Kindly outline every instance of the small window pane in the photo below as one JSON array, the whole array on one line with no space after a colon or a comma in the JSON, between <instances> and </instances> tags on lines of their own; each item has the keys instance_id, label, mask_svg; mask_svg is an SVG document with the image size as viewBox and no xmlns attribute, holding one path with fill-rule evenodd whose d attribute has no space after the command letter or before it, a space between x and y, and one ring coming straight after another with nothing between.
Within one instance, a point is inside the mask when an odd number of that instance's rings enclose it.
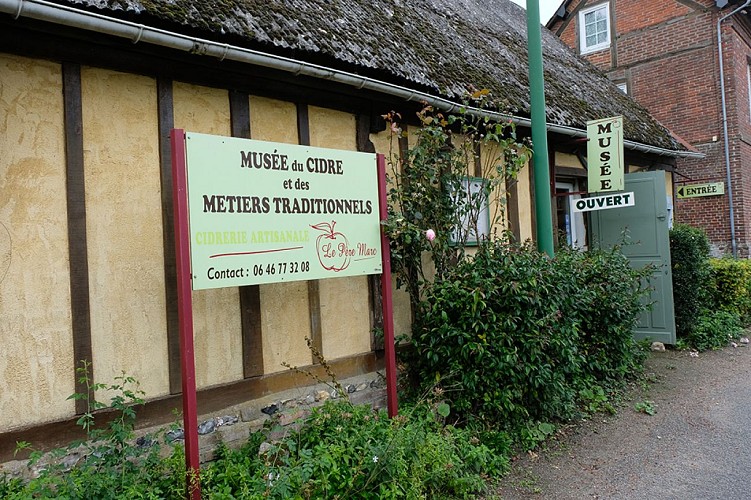
<instances>
[{"instance_id":1,"label":"small window pane","mask_svg":"<svg viewBox=\"0 0 751 500\"><path fill-rule=\"evenodd\" d=\"M609 42L609 17L607 3L588 12L584 12L580 14L581 32L582 43L583 49L596 48L607 46Z\"/></svg>"}]
</instances>

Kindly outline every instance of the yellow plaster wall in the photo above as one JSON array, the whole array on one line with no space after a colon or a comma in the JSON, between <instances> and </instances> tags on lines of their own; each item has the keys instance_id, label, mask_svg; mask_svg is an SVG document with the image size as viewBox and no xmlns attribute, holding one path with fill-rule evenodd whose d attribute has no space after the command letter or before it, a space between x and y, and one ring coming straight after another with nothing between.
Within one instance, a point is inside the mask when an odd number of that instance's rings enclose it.
<instances>
[{"instance_id":1,"label":"yellow plaster wall","mask_svg":"<svg viewBox=\"0 0 751 500\"><path fill-rule=\"evenodd\" d=\"M238 288L223 288L193 292L195 354L196 366L196 381L199 388L243 379L243 371L241 321ZM175 82L173 88L174 116L175 127L194 132L230 136L231 128L228 91Z\"/></svg>"},{"instance_id":2,"label":"yellow plaster wall","mask_svg":"<svg viewBox=\"0 0 751 500\"><path fill-rule=\"evenodd\" d=\"M505 181L501 181L497 185L491 195L489 206L489 212L491 236L500 237L504 231L508 229L508 213L507 209L508 203L507 195L505 187ZM483 170L485 176L495 172L494 166L500 154L498 146L482 145L480 152L480 157Z\"/></svg>"},{"instance_id":3,"label":"yellow plaster wall","mask_svg":"<svg viewBox=\"0 0 751 500\"><path fill-rule=\"evenodd\" d=\"M528 163L518 174L517 196L520 230L520 240L523 242L528 239L532 239L533 234L532 229L533 225L532 220L532 215L535 207L532 205L530 175L530 164ZM511 203L515 202L511 199Z\"/></svg>"},{"instance_id":4,"label":"yellow plaster wall","mask_svg":"<svg viewBox=\"0 0 751 500\"><path fill-rule=\"evenodd\" d=\"M82 102L87 221L87 235L93 359L95 381L110 383L123 372L136 378L149 398L169 393L168 377L161 207L156 83L152 78L94 68L82 68Z\"/></svg>"},{"instance_id":5,"label":"yellow plaster wall","mask_svg":"<svg viewBox=\"0 0 751 500\"><path fill-rule=\"evenodd\" d=\"M73 402L65 400L74 390L73 352L70 309L63 110L61 66L50 62L0 54L0 198L0 341L2 353L0 357L0 429L8 430L69 416L74 412Z\"/></svg>"},{"instance_id":6,"label":"yellow plaster wall","mask_svg":"<svg viewBox=\"0 0 751 500\"><path fill-rule=\"evenodd\" d=\"M392 283L393 303L394 329L395 335L411 334L412 318L411 307L408 294L404 288L400 289L396 288L396 278L392 267ZM396 136L393 136L389 128L386 131L375 134L370 134L370 140L374 144L376 152L385 155L387 176L392 176L390 161L393 162L398 160L399 156L398 144Z\"/></svg>"},{"instance_id":7,"label":"yellow plaster wall","mask_svg":"<svg viewBox=\"0 0 751 500\"><path fill-rule=\"evenodd\" d=\"M326 358L334 359L371 350L369 298L367 277L352 277L326 279L320 281L320 294L323 353ZM349 150L356 150L356 124L354 115L323 108L310 107L309 111L311 142L312 146Z\"/></svg>"},{"instance_id":8,"label":"yellow plaster wall","mask_svg":"<svg viewBox=\"0 0 751 500\"><path fill-rule=\"evenodd\" d=\"M555 154L555 166L574 168L584 170L584 168L576 155L568 153L564 153L556 151Z\"/></svg>"},{"instance_id":9,"label":"yellow plaster wall","mask_svg":"<svg viewBox=\"0 0 751 500\"><path fill-rule=\"evenodd\" d=\"M280 363L286 362L294 366L303 366L311 363L311 354L305 341L306 336L310 337L310 319L307 281L260 285L260 294L264 372L269 373L286 370ZM253 139L294 144L298 142L296 105L292 103L264 98L250 96L251 135Z\"/></svg>"}]
</instances>

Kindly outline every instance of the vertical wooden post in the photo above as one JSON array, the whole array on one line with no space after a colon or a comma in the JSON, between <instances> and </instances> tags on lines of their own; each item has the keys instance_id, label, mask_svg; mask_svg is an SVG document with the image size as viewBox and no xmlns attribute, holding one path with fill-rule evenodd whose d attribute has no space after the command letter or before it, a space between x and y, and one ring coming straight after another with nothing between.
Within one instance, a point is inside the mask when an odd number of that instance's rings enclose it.
<instances>
[{"instance_id":1,"label":"vertical wooden post","mask_svg":"<svg viewBox=\"0 0 751 500\"><path fill-rule=\"evenodd\" d=\"M178 285L177 290L180 334L183 413L185 442L187 497L192 500L200 500L198 433L197 434L197 408L193 330L193 318L188 218L187 180L186 163L186 140L185 131L181 129L173 129L170 136L172 152L173 196L175 219L175 242Z\"/></svg>"},{"instance_id":2,"label":"vertical wooden post","mask_svg":"<svg viewBox=\"0 0 751 500\"><path fill-rule=\"evenodd\" d=\"M167 335L169 383L171 395L181 393L180 342L177 291L177 274L175 261L174 216L172 189L173 184L172 173L172 154L170 138L171 131L174 127L173 80L159 77L157 81L157 100L160 158L160 176L161 182L163 236Z\"/></svg>"},{"instance_id":3,"label":"vertical wooden post","mask_svg":"<svg viewBox=\"0 0 751 500\"><path fill-rule=\"evenodd\" d=\"M86 219L86 209L81 78L80 64L64 63L62 67L63 83L66 166L66 188L68 243L70 270L71 322L73 340L73 375L75 392L81 394L87 394L89 401L94 401L95 394L80 377L77 369L83 366L78 363L84 362L88 364L87 378L95 381L94 374L91 328L90 299ZM76 414L84 414L87 410L87 400L77 399L75 403Z\"/></svg>"},{"instance_id":4,"label":"vertical wooden post","mask_svg":"<svg viewBox=\"0 0 751 500\"><path fill-rule=\"evenodd\" d=\"M240 302L243 370L244 378L249 378L264 374L260 292L260 285L247 285L238 287ZM249 95L247 93L238 91L229 91L229 97L232 137L251 139Z\"/></svg>"},{"instance_id":5,"label":"vertical wooden post","mask_svg":"<svg viewBox=\"0 0 751 500\"><path fill-rule=\"evenodd\" d=\"M398 405L396 385L397 381L395 353L392 287L389 241L384 229L381 227L382 273L381 277L382 283L382 293L384 341L388 416L393 417L398 414ZM377 159L379 198L379 212L381 221L387 220L388 214L387 189L385 171L385 158L384 154L378 154Z\"/></svg>"}]
</instances>

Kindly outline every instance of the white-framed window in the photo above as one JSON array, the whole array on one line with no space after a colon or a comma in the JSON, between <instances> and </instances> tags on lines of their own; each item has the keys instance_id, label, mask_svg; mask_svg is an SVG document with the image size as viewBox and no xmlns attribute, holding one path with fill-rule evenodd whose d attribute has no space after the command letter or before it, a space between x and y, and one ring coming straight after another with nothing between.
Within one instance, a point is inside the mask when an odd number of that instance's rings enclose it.
<instances>
[{"instance_id":1,"label":"white-framed window","mask_svg":"<svg viewBox=\"0 0 751 500\"><path fill-rule=\"evenodd\" d=\"M462 243L468 246L478 245L480 241L488 238L490 234L489 201L486 194L487 179L475 177L466 177L461 180L461 186L454 194L454 202L460 221L460 226L453 229L450 242L455 243Z\"/></svg>"},{"instance_id":2,"label":"white-framed window","mask_svg":"<svg viewBox=\"0 0 751 500\"><path fill-rule=\"evenodd\" d=\"M620 82L616 83L617 87L625 94L628 95L628 87L627 82L623 81L625 82Z\"/></svg>"},{"instance_id":3,"label":"white-framed window","mask_svg":"<svg viewBox=\"0 0 751 500\"><path fill-rule=\"evenodd\" d=\"M580 52L584 54L604 49L610 47L610 22L609 3L607 2L589 8L583 9L579 13Z\"/></svg>"}]
</instances>

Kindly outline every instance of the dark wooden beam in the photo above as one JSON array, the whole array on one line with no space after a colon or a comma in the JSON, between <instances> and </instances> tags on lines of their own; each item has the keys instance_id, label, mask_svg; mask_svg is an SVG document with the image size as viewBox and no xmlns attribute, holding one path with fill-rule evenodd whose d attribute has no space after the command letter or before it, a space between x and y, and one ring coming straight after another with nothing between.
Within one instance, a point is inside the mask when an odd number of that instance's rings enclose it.
<instances>
[{"instance_id":1,"label":"dark wooden beam","mask_svg":"<svg viewBox=\"0 0 751 500\"><path fill-rule=\"evenodd\" d=\"M518 192L518 179L506 179L507 212L509 229L510 229L515 241L521 244L520 222Z\"/></svg>"},{"instance_id":2,"label":"dark wooden beam","mask_svg":"<svg viewBox=\"0 0 751 500\"><path fill-rule=\"evenodd\" d=\"M481 154L481 145L479 141L474 143L474 165L473 174L475 177L482 178L484 173L483 170Z\"/></svg>"},{"instance_id":3,"label":"dark wooden beam","mask_svg":"<svg viewBox=\"0 0 751 500\"><path fill-rule=\"evenodd\" d=\"M567 167L555 166L555 173L556 177L564 177L587 178L587 170L571 167Z\"/></svg>"},{"instance_id":4,"label":"dark wooden beam","mask_svg":"<svg viewBox=\"0 0 751 500\"><path fill-rule=\"evenodd\" d=\"M374 334L376 330L383 330L384 323L382 305L382 288L380 275L368 275L369 308L371 339L371 349L381 349L385 346L378 342ZM377 152L375 146L370 139L370 133L373 121L369 114L358 114L356 117L356 136L357 150L361 152L373 153ZM389 249L383 249L385 252Z\"/></svg>"},{"instance_id":5,"label":"dark wooden beam","mask_svg":"<svg viewBox=\"0 0 751 500\"><path fill-rule=\"evenodd\" d=\"M241 315L241 324L243 371L245 378L262 375L264 371L262 337L260 290L260 285L239 286L239 295ZM246 138L251 138L249 95L245 92L233 90L229 92L229 98L231 121L231 132L233 137Z\"/></svg>"},{"instance_id":6,"label":"dark wooden beam","mask_svg":"<svg viewBox=\"0 0 751 500\"><path fill-rule=\"evenodd\" d=\"M310 321L310 329L312 345L320 354L323 354L322 327L321 320L320 291L320 285L318 280L308 280L308 294ZM310 133L309 112L307 103L297 102L297 116L298 144L310 146ZM312 362L316 363L320 362L312 353Z\"/></svg>"},{"instance_id":7,"label":"dark wooden beam","mask_svg":"<svg viewBox=\"0 0 751 500\"><path fill-rule=\"evenodd\" d=\"M66 159L66 185L71 307L73 346L73 371L71 375L75 378L75 392L88 395L89 399L93 401L94 395L80 379L77 369L81 367L83 362L87 363L89 380L94 380L91 329L86 217L84 160L83 155L83 127L80 65L66 62L62 66L63 82L64 116ZM78 399L75 403L75 410L78 415L87 411L87 400Z\"/></svg>"},{"instance_id":8,"label":"dark wooden beam","mask_svg":"<svg viewBox=\"0 0 751 500\"><path fill-rule=\"evenodd\" d=\"M166 313L168 356L169 386L171 395L181 393L180 343L179 336L179 325L177 291L177 278L175 250L174 217L172 193L172 157L170 141L170 132L174 126L173 85L171 80L163 78L157 78L157 103L159 135L162 211Z\"/></svg>"}]
</instances>

